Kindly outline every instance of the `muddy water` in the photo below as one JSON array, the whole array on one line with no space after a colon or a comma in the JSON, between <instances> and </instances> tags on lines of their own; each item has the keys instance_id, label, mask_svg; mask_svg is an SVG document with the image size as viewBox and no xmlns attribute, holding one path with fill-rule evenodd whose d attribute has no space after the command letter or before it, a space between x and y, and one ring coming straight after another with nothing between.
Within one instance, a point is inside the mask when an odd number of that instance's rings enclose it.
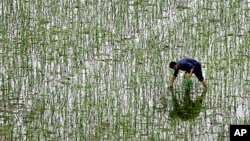
<instances>
[{"instance_id":1,"label":"muddy water","mask_svg":"<svg viewBox=\"0 0 250 141\"><path fill-rule=\"evenodd\" d=\"M1 61L0 65L2 74L1 91L1 117L0 121L2 125L0 137L18 140L47 140L51 139L68 140L93 140L97 139L112 140L153 140L215 140L219 138L228 137L229 124L247 124L249 115L248 104L249 81L249 26L247 18L249 14L249 2L243 1L239 3L210 1L201 2L197 1L182 1L178 2L166 1L147 1L139 3L132 1L128 2L116 1L84 1L74 2L70 1L48 2L37 1L31 2L1 1L2 26L1 47ZM204 74L209 85L199 116L191 120L186 121L170 118L169 113L173 107L171 93L167 88L169 80L173 73L168 67L168 63L172 60L177 60L185 56L194 57L202 63ZM196 78L192 76L193 86L191 98L195 98L202 94L203 88ZM182 77L178 77L175 83L176 94L182 97ZM165 109L160 110L163 104L161 98L166 98Z\"/></svg>"}]
</instances>

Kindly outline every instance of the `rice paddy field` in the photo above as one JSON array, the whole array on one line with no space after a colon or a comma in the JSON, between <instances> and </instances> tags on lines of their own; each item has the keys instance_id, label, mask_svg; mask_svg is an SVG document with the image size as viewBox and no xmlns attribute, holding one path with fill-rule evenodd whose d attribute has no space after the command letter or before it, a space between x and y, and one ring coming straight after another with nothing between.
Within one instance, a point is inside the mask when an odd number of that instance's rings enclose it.
<instances>
[{"instance_id":1,"label":"rice paddy field","mask_svg":"<svg viewBox=\"0 0 250 141\"><path fill-rule=\"evenodd\" d=\"M250 124L250 94L250 0L232 0L228 1L214 0L127 0L35 0L0 0L0 7L0 140L8 141L37 140L61 140L92 141L96 140L147 141L229 141L229 124ZM191 57L200 61L208 86L206 91L194 75L191 78L193 84L190 94L192 101L202 95L203 103L198 107L200 111L196 117L185 120L179 117L173 117L170 113L174 109L173 94L179 103L183 103L183 77L181 72L175 82L172 93L168 87L173 72L168 65L171 61L177 61L184 57Z\"/></svg>"}]
</instances>

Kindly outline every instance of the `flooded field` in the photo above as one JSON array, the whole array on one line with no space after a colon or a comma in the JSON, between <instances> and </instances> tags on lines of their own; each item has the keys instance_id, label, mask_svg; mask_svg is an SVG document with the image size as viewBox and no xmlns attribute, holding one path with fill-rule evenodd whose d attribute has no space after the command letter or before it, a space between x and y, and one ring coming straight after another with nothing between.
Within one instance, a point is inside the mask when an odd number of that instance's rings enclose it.
<instances>
[{"instance_id":1,"label":"flooded field","mask_svg":"<svg viewBox=\"0 0 250 141\"><path fill-rule=\"evenodd\" d=\"M0 4L0 80L0 140L86 140L91 141L95 140L168 141L209 141L214 140L225 141L229 140L229 124L250 124L250 114L249 110L250 90L250 0L223 1L215 0L206 0L202 1L194 0L179 1L165 0L134 0L129 1L117 0L63 0L53 1L31 0L27 1L3 0ZM176 61L184 57L193 57L201 62L203 71L209 87L205 90L194 75L191 79L192 83L190 92L184 91L183 87L186 83L180 73L172 89L167 88L174 72L167 65L172 61ZM185 99L196 101L198 97L203 101L190 112L195 116L185 115L174 110L178 104L185 103Z\"/></svg>"}]
</instances>

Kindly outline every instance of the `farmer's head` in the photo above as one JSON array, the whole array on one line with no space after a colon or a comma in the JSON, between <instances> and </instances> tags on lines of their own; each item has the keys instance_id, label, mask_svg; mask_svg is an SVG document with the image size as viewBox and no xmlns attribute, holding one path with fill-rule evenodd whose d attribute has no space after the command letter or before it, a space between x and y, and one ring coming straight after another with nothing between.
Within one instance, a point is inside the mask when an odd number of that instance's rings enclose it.
<instances>
[{"instance_id":1,"label":"farmer's head","mask_svg":"<svg viewBox=\"0 0 250 141\"><path fill-rule=\"evenodd\" d=\"M178 64L175 62L170 62L169 67L175 70L179 69L178 68Z\"/></svg>"}]
</instances>

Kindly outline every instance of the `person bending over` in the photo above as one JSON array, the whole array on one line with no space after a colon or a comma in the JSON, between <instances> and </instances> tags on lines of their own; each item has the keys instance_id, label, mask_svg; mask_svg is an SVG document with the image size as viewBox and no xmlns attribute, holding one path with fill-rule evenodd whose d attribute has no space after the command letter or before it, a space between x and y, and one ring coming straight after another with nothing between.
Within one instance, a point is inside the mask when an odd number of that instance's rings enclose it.
<instances>
[{"instance_id":1,"label":"person bending over","mask_svg":"<svg viewBox=\"0 0 250 141\"><path fill-rule=\"evenodd\" d=\"M175 61L170 62L169 67L174 70L174 74L170 82L170 87L172 87L175 80L178 74L179 70L186 71L185 76L190 77L191 77L193 73L194 73L196 77L197 77L199 81L203 83L204 87L207 87L207 85L202 73L201 64L196 60L192 58L184 58L180 60L177 62L173 62Z\"/></svg>"}]
</instances>

